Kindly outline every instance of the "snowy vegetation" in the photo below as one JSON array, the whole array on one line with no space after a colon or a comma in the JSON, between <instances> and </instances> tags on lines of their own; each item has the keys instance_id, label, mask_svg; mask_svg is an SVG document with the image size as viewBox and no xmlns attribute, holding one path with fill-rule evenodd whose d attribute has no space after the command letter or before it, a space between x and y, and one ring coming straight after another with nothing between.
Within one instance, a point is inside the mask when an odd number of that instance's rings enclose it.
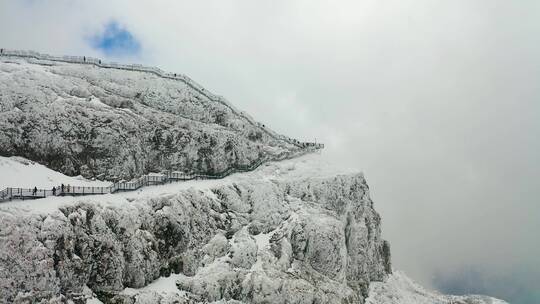
<instances>
[{"instance_id":1,"label":"snowy vegetation","mask_svg":"<svg viewBox=\"0 0 540 304\"><path fill-rule=\"evenodd\" d=\"M0 208L0 221L4 223L0 240L0 264L3 270L0 275L0 301L14 302L85 298L86 286L101 300L107 303L128 303L142 294L160 301L164 295L148 295L148 291L136 291L162 276L182 274L176 282L178 292L173 299L186 303L226 300L238 300L250 303L284 303L297 298L299 303L312 303L316 298L324 303L359 302L366 296L370 281L383 279L390 270L388 244L380 238L380 218L373 208L365 181L361 174L299 178L295 172L311 165L290 161L268 165L254 172L219 181L214 186L179 190L172 194L155 195L104 205L99 201L109 199L95 196L92 201L70 203L43 214L30 214L12 207Z\"/></svg>"},{"instance_id":2,"label":"snowy vegetation","mask_svg":"<svg viewBox=\"0 0 540 304\"><path fill-rule=\"evenodd\" d=\"M332 303L407 304L418 303L463 304L501 304L505 302L482 296L458 297L446 296L424 290L399 272L392 274L389 244L381 238L381 218L374 208L366 181L361 173L339 169L323 162L315 155L285 160L316 148L274 133L237 110L221 98L206 91L184 75L168 74L153 68L107 64L93 58L44 56L36 53L12 53L0 51L0 154L13 158L0 157L0 186L49 186L61 184L100 185L100 181L89 181L83 177L110 180L139 176L145 173L169 170L213 174L235 167L278 158L283 161L264 163L252 172L231 175L219 180L201 180L145 187L138 191L82 197L49 197L41 199L0 203L0 303L105 303L109 304L256 303Z\"/></svg>"},{"instance_id":3,"label":"snowy vegetation","mask_svg":"<svg viewBox=\"0 0 540 304\"><path fill-rule=\"evenodd\" d=\"M167 78L144 71L127 71L120 69L109 69L87 64L76 64L31 58L0 56L0 155L9 156L13 155L26 157L68 175L81 175L88 178L94 177L111 180L132 178L150 172L158 172L164 169L213 174L238 165L248 165L264 156L271 156L301 150L302 145L293 140L276 134L235 109L226 102L189 82L174 78Z\"/></svg>"}]
</instances>

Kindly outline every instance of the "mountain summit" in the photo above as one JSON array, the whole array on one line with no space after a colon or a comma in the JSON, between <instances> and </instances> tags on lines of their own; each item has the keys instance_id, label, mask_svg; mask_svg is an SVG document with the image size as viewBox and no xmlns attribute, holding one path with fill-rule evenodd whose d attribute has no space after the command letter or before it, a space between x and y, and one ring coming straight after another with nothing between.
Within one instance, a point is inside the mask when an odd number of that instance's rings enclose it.
<instances>
[{"instance_id":1,"label":"mountain summit","mask_svg":"<svg viewBox=\"0 0 540 304\"><path fill-rule=\"evenodd\" d=\"M284 158L300 153L313 146L279 135L235 108L222 97L214 95L184 75L164 72L158 69L139 65L122 65L105 63L98 59L83 57L56 57L30 52L10 51L2 49L0 55L0 129L0 155L7 156L17 155L31 159L68 175L82 175L88 178L117 179L132 178L146 173L167 170L215 174L240 165L248 165L263 158L273 159Z\"/></svg>"},{"instance_id":2,"label":"mountain summit","mask_svg":"<svg viewBox=\"0 0 540 304\"><path fill-rule=\"evenodd\" d=\"M88 57L59 57L0 49L0 186L20 196L6 196L0 206L0 303L19 303L194 304L198 303L243 304L289 303L300 304L418 304L501 304L505 302L482 296L447 296L425 290L401 273L392 271L390 244L382 238L381 217L375 209L367 182L362 173L324 162L318 154L303 155L324 148L321 144L301 142L275 133L236 109L222 98L212 94L185 76L137 65L108 64ZM92 189L104 182L84 179L97 177L108 180L146 176L151 179L170 175L172 170L198 174L199 178L177 182L150 183L136 191L106 191L102 193L70 191L70 183L83 183ZM21 195L29 183L50 188L62 184L61 191L39 197L34 194ZM242 172L230 175L222 172Z\"/></svg>"}]
</instances>

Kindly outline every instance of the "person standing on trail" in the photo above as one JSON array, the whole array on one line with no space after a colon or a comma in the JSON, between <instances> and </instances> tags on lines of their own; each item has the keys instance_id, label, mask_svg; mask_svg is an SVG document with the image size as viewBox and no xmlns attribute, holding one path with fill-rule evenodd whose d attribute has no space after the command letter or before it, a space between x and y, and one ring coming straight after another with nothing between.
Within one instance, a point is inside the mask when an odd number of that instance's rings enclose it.
<instances>
[{"instance_id":1,"label":"person standing on trail","mask_svg":"<svg viewBox=\"0 0 540 304\"><path fill-rule=\"evenodd\" d=\"M64 189L65 187L63 183L61 185L61 193L63 194L64 193Z\"/></svg>"},{"instance_id":2,"label":"person standing on trail","mask_svg":"<svg viewBox=\"0 0 540 304\"><path fill-rule=\"evenodd\" d=\"M56 196L56 187L54 187L53 186L52 191L53 196Z\"/></svg>"},{"instance_id":3,"label":"person standing on trail","mask_svg":"<svg viewBox=\"0 0 540 304\"><path fill-rule=\"evenodd\" d=\"M33 191L33 195L35 196L37 192L37 187L34 187Z\"/></svg>"}]
</instances>

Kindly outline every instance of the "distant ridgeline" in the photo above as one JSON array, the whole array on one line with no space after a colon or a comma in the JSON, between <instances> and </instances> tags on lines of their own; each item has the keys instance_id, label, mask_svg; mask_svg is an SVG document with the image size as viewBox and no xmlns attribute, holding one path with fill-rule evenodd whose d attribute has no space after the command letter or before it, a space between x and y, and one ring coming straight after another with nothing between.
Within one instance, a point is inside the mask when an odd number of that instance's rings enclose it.
<instances>
[{"instance_id":1,"label":"distant ridgeline","mask_svg":"<svg viewBox=\"0 0 540 304\"><path fill-rule=\"evenodd\" d=\"M0 56L6 56L32 58L39 60L45 60L70 63L95 65L104 68L109 68L152 73L163 78L179 80L213 101L221 103L229 108L238 115L245 117L249 122L262 128L270 135L298 146L302 146L303 143L289 137L277 133L272 130L267 128L262 124L254 120L251 116L244 112L237 109L222 96L211 93L192 79L185 75L180 73L172 73L166 72L157 67L151 67L138 64L123 64L112 62L105 62L97 58L82 56L57 56L45 54L33 51L15 50L0 48ZM320 148L324 148L324 144L317 144Z\"/></svg>"}]
</instances>

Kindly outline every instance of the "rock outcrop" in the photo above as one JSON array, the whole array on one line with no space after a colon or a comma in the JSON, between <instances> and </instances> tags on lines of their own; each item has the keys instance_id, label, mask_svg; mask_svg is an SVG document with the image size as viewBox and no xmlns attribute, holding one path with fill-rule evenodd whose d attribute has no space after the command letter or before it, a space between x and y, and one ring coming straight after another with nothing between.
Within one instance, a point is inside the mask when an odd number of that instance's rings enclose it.
<instances>
[{"instance_id":1,"label":"rock outcrop","mask_svg":"<svg viewBox=\"0 0 540 304\"><path fill-rule=\"evenodd\" d=\"M165 78L149 72L129 71L86 64L80 64L6 56L0 56L0 152L2 156L21 156L40 163L68 175L82 175L88 178L96 177L104 179L125 179L163 170L177 170L209 174L218 173L235 166L249 165L262 158L296 152L302 149L301 144L273 132L220 99L211 99L212 95L205 90L178 79Z\"/></svg>"},{"instance_id":2,"label":"rock outcrop","mask_svg":"<svg viewBox=\"0 0 540 304\"><path fill-rule=\"evenodd\" d=\"M453 296L455 295L444 295L437 292L428 290L414 282L402 272L397 271L386 278L385 282L373 282L370 286L369 296L366 300L366 304L407 304L411 303L418 304L508 304L507 302L487 296L475 295Z\"/></svg>"},{"instance_id":3,"label":"rock outcrop","mask_svg":"<svg viewBox=\"0 0 540 304\"><path fill-rule=\"evenodd\" d=\"M381 238L380 217L373 207L366 182L361 173L327 177L260 180L256 181L240 180L205 189L189 189L170 195L162 195L111 205L89 202L69 204L50 214L22 214L11 209L0 209L0 303L52 303L66 300L84 302L87 288L104 303L203 303L217 301L224 303L363 303L371 281L382 281L390 271L389 246ZM132 288L141 288L155 280L170 275L176 276L177 293L167 294L141 290L134 292Z\"/></svg>"}]
</instances>

